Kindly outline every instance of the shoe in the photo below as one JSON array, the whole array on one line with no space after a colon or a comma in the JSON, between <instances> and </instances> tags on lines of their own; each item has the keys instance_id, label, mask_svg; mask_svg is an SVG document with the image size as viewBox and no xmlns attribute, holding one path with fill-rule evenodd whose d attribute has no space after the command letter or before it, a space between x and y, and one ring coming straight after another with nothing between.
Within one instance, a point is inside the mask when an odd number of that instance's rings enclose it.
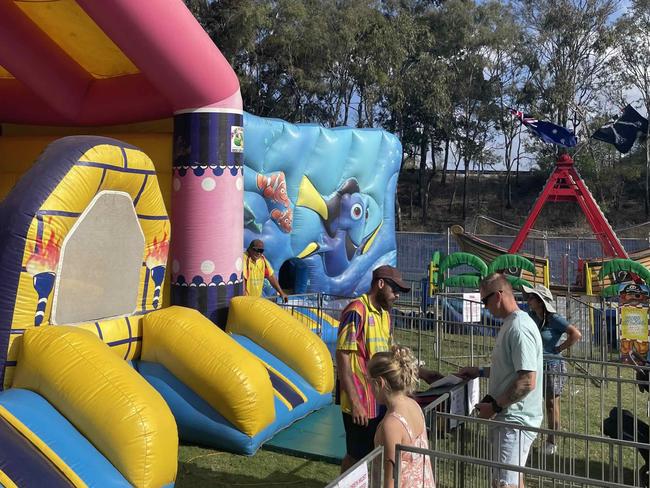
<instances>
[{"instance_id":1,"label":"shoe","mask_svg":"<svg viewBox=\"0 0 650 488\"><path fill-rule=\"evenodd\" d=\"M557 446L554 444L549 442L545 442L543 449L544 454L549 455L553 455L557 453Z\"/></svg>"}]
</instances>

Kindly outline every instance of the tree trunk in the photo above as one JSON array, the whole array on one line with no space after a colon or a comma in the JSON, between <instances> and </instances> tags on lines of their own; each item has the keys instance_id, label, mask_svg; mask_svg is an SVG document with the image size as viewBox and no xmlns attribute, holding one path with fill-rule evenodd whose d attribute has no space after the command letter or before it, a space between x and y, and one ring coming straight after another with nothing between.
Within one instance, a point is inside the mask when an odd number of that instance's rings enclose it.
<instances>
[{"instance_id":1,"label":"tree trunk","mask_svg":"<svg viewBox=\"0 0 650 488\"><path fill-rule=\"evenodd\" d=\"M428 210L430 198L430 188L434 177L433 172L427 179L425 190L425 202L423 207L422 220L422 225L426 225L427 218L428 214Z\"/></svg>"},{"instance_id":2,"label":"tree trunk","mask_svg":"<svg viewBox=\"0 0 650 488\"><path fill-rule=\"evenodd\" d=\"M464 177L463 186L462 209L462 220L464 224L466 218L467 212L467 193L468 185L469 163L467 157L464 157Z\"/></svg>"},{"instance_id":3,"label":"tree trunk","mask_svg":"<svg viewBox=\"0 0 650 488\"><path fill-rule=\"evenodd\" d=\"M505 189L505 209L512 209L512 196L511 187L512 183L511 178L512 164L511 157L512 143L512 139L510 139L510 143L506 140L504 159L506 168Z\"/></svg>"},{"instance_id":4,"label":"tree trunk","mask_svg":"<svg viewBox=\"0 0 650 488\"><path fill-rule=\"evenodd\" d=\"M509 211L512 207L512 179L511 177L512 171L509 167L506 171L506 207Z\"/></svg>"},{"instance_id":5,"label":"tree trunk","mask_svg":"<svg viewBox=\"0 0 650 488\"><path fill-rule=\"evenodd\" d=\"M519 169L521 153L521 124L519 128L519 133L517 149L516 166L515 179L515 183L518 188L519 186Z\"/></svg>"},{"instance_id":6,"label":"tree trunk","mask_svg":"<svg viewBox=\"0 0 650 488\"><path fill-rule=\"evenodd\" d=\"M356 127L359 128L363 128L363 117L364 95L364 91L363 87L360 87L358 91L359 99L359 101L357 107L357 122Z\"/></svg>"},{"instance_id":7,"label":"tree trunk","mask_svg":"<svg viewBox=\"0 0 650 488\"><path fill-rule=\"evenodd\" d=\"M432 166L432 177L435 177L436 171L435 146L435 141L433 136L431 136L430 143L431 150Z\"/></svg>"},{"instance_id":8,"label":"tree trunk","mask_svg":"<svg viewBox=\"0 0 650 488\"><path fill-rule=\"evenodd\" d=\"M483 162L478 162L476 166L476 210L480 212L481 206L481 177L485 168L483 166Z\"/></svg>"},{"instance_id":9,"label":"tree trunk","mask_svg":"<svg viewBox=\"0 0 650 488\"><path fill-rule=\"evenodd\" d=\"M422 215L424 215L426 174L426 158L428 142L426 138L423 137L420 143L420 163L419 167L418 190L418 200L422 211Z\"/></svg>"},{"instance_id":10,"label":"tree trunk","mask_svg":"<svg viewBox=\"0 0 650 488\"><path fill-rule=\"evenodd\" d=\"M448 165L449 153L450 142L448 138L445 141L444 162L440 184L442 185L440 186L445 186L446 184L447 169Z\"/></svg>"},{"instance_id":11,"label":"tree trunk","mask_svg":"<svg viewBox=\"0 0 650 488\"><path fill-rule=\"evenodd\" d=\"M460 157L456 162L453 176L452 181L452 185L453 189L449 204L448 210L451 215L457 191L457 184L456 186L458 170L460 163Z\"/></svg>"},{"instance_id":12,"label":"tree trunk","mask_svg":"<svg viewBox=\"0 0 650 488\"><path fill-rule=\"evenodd\" d=\"M645 215L646 221L650 215L650 191L649 187L650 171L650 125L649 123L646 136L646 160L645 183L645 198L644 203Z\"/></svg>"},{"instance_id":13,"label":"tree trunk","mask_svg":"<svg viewBox=\"0 0 650 488\"><path fill-rule=\"evenodd\" d=\"M351 104L351 101L353 90L354 89L350 88L346 96L345 102L344 105L344 116L342 125L347 125L349 117L349 113Z\"/></svg>"}]
</instances>

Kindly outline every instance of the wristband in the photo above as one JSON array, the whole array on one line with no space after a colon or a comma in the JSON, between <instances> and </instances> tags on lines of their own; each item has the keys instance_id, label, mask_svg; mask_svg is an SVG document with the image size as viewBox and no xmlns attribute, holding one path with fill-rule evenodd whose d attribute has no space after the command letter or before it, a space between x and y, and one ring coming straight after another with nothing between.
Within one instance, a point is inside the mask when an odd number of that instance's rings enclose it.
<instances>
[{"instance_id":1,"label":"wristband","mask_svg":"<svg viewBox=\"0 0 650 488\"><path fill-rule=\"evenodd\" d=\"M500 414L503 410L504 409L500 406L498 404L496 400L497 399L492 398L491 401L493 411L498 414L499 412Z\"/></svg>"}]
</instances>

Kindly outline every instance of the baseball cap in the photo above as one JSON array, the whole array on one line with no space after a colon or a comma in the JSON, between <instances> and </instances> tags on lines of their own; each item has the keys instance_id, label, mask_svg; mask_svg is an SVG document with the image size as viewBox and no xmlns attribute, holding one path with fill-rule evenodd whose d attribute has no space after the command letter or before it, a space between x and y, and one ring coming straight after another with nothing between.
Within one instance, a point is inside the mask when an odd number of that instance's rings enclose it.
<instances>
[{"instance_id":1,"label":"baseball cap","mask_svg":"<svg viewBox=\"0 0 650 488\"><path fill-rule=\"evenodd\" d=\"M525 294L534 294L543 302L547 312L552 313L556 313L556 310L553 304L553 298L552 294L549 289L544 286L540 284L536 284L534 288L529 287L525 285L522 285L522 289Z\"/></svg>"},{"instance_id":2,"label":"baseball cap","mask_svg":"<svg viewBox=\"0 0 650 488\"><path fill-rule=\"evenodd\" d=\"M377 279L386 279L390 280L396 284L402 292L406 293L410 291L410 287L402 280L401 273L395 268L389 265L383 265L373 270L372 279L374 281Z\"/></svg>"}]
</instances>

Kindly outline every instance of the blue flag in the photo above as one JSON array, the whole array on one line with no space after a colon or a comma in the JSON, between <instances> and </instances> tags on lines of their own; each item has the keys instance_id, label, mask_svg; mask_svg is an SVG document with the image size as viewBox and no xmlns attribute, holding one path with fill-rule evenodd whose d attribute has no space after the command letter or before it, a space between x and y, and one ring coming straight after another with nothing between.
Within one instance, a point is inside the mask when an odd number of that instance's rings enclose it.
<instances>
[{"instance_id":1,"label":"blue flag","mask_svg":"<svg viewBox=\"0 0 650 488\"><path fill-rule=\"evenodd\" d=\"M619 152L624 154L629 152L638 137L647 134L648 124L648 120L638 113L631 105L627 105L620 117L610 121L605 125L597 130L591 137L598 140L614 145Z\"/></svg>"},{"instance_id":2,"label":"blue flag","mask_svg":"<svg viewBox=\"0 0 650 488\"><path fill-rule=\"evenodd\" d=\"M566 147L574 147L577 143L576 138L572 131L563 127L547 121L541 121L515 109L510 109L511 114L518 118L521 122L532 134L540 139L545 143L554 144Z\"/></svg>"}]
</instances>

